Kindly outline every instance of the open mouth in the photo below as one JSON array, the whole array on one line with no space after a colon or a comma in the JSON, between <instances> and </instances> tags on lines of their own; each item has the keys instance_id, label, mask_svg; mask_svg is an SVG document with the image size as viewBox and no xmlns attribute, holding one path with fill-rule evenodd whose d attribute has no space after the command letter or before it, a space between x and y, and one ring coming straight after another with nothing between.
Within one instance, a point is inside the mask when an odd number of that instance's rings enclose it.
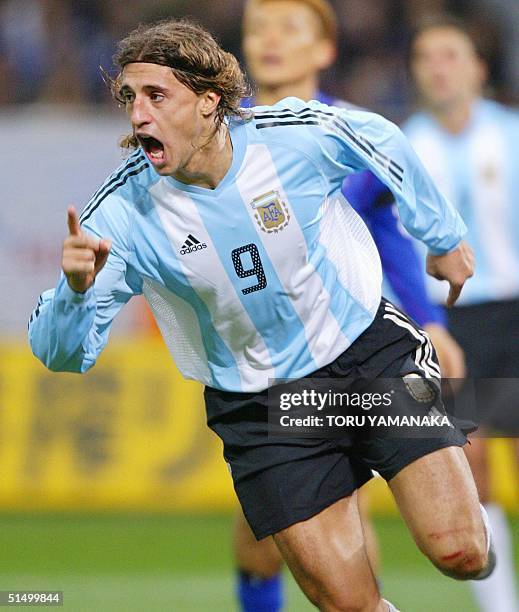
<instances>
[{"instance_id":1,"label":"open mouth","mask_svg":"<svg viewBox=\"0 0 519 612\"><path fill-rule=\"evenodd\" d=\"M154 164L158 164L164 162L164 145L157 139L151 136L143 135L139 135L138 139L146 154L149 160Z\"/></svg>"}]
</instances>

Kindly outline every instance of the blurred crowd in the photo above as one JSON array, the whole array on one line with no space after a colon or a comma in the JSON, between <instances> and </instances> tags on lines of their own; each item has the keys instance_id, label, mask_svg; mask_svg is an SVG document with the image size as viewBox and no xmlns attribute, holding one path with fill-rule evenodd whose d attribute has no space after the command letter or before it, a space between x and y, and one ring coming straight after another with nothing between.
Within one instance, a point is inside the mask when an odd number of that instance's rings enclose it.
<instances>
[{"instance_id":1,"label":"blurred crowd","mask_svg":"<svg viewBox=\"0 0 519 612\"><path fill-rule=\"evenodd\" d=\"M60 103L107 104L110 98L99 71L99 65L110 70L116 42L137 24L171 16L191 16L208 27L225 47L240 57L241 16L245 0L52 0L0 0L0 105L37 102ZM325 87L331 94L384 113L394 119L400 119L408 112L411 96L406 68L406 42L414 23L428 14L446 10L463 18L474 32L490 69L490 94L505 103L519 104L519 2L513 0L331 0L338 13L340 30L340 52L336 66L325 75Z\"/></svg>"}]
</instances>

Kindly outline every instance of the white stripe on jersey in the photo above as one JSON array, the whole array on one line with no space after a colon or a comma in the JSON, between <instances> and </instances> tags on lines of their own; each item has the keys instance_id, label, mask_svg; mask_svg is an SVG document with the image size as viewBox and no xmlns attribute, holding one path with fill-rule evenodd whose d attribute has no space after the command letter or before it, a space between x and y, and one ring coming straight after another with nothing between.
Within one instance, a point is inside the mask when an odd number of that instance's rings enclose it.
<instances>
[{"instance_id":1,"label":"white stripe on jersey","mask_svg":"<svg viewBox=\"0 0 519 612\"><path fill-rule=\"evenodd\" d=\"M195 203L187 193L176 188L165 180L161 180L149 190L164 230L177 256L183 272L191 286L207 306L215 329L224 343L227 338L227 346L234 357L241 380L242 392L256 391L258 387L258 376L263 381L269 378L276 378L269 351L262 337L257 330L236 294L235 290L218 256L217 251L204 225ZM206 243L208 248L189 254L196 257L196 270L189 267L189 256L178 256L179 249L184 243L188 234L192 234L202 243ZM200 290L209 282L214 285L214 279L218 279L218 292L213 292ZM169 349L177 360L174 340ZM183 326L193 322L181 320L179 324Z\"/></svg>"},{"instance_id":2,"label":"white stripe on jersey","mask_svg":"<svg viewBox=\"0 0 519 612\"><path fill-rule=\"evenodd\" d=\"M258 229L258 234L282 285L304 327L306 342L318 369L330 362L330 347L334 347L334 352L339 354L348 348L351 342L343 333L337 321L329 309L331 297L324 285L320 276L309 260L305 238L301 228L292 210L291 204L284 191L268 148L265 144L249 145L242 169L236 181L237 187L244 201L253 225L258 227L254 209L250 203L257 197L273 190L277 191L289 209L290 220L280 233L269 233ZM254 158L255 164L249 163Z\"/></svg>"},{"instance_id":3,"label":"white stripe on jersey","mask_svg":"<svg viewBox=\"0 0 519 612\"><path fill-rule=\"evenodd\" d=\"M212 385L212 377L208 362L197 316L192 306L187 302L153 280L143 277L143 294L153 312L161 333L177 367L184 377L195 380L200 380L208 385Z\"/></svg>"},{"instance_id":4,"label":"white stripe on jersey","mask_svg":"<svg viewBox=\"0 0 519 612\"><path fill-rule=\"evenodd\" d=\"M472 134L471 143L467 148L471 157L468 163L472 169L473 177L471 188L471 197L479 241L484 252L485 263L488 267L488 276L492 286L492 292L497 300L516 296L519 288L519 263L516 258L509 256L515 252L515 246L511 241L512 237L509 225L513 213L509 208L513 202L508 193L506 169L510 160L506 159L506 153L502 130L494 124L485 124Z\"/></svg>"},{"instance_id":5,"label":"white stripe on jersey","mask_svg":"<svg viewBox=\"0 0 519 612\"><path fill-rule=\"evenodd\" d=\"M385 305L386 314L383 315L384 318L392 321L397 325L409 331L420 343L415 352L415 363L425 374L427 378L441 378L441 373L439 367L433 358L433 347L429 337L425 332L416 329L406 317L389 303Z\"/></svg>"},{"instance_id":6,"label":"white stripe on jersey","mask_svg":"<svg viewBox=\"0 0 519 612\"><path fill-rule=\"evenodd\" d=\"M380 258L372 237L364 223L356 212L339 192L336 196L326 199L321 206L320 236L318 241L326 250L327 257L335 266L340 283L348 291L352 298L375 318L381 300L382 272Z\"/></svg>"}]
</instances>

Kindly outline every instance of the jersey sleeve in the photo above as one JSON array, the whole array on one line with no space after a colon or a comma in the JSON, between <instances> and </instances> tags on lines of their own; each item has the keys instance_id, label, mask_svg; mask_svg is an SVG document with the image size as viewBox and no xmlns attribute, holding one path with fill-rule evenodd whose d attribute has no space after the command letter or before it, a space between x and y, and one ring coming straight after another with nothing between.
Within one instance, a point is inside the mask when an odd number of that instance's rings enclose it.
<instances>
[{"instance_id":1,"label":"jersey sleeve","mask_svg":"<svg viewBox=\"0 0 519 612\"><path fill-rule=\"evenodd\" d=\"M460 216L452 205L438 190L422 165L407 139L396 125L376 114L363 111L336 108L313 101L309 104L317 119L320 147L324 171L330 179L341 181L350 173L368 169L393 192L402 224L410 234L425 243L432 254L439 255L455 249L466 232L466 228Z\"/></svg>"},{"instance_id":2,"label":"jersey sleeve","mask_svg":"<svg viewBox=\"0 0 519 612\"><path fill-rule=\"evenodd\" d=\"M344 195L353 208L359 213L370 230L379 251L384 275L400 305L420 326L430 323L445 323L443 310L431 302L426 291L423 263L418 256L409 237L399 222L394 207L394 198L386 186L370 172L365 171L350 175L344 182L342 190Z\"/></svg>"},{"instance_id":3,"label":"jersey sleeve","mask_svg":"<svg viewBox=\"0 0 519 612\"><path fill-rule=\"evenodd\" d=\"M33 353L52 371L84 372L94 365L97 358L106 344L114 317L133 295L141 292L140 281L128 264L129 256L129 225L121 211L117 196L113 196L103 203L103 208L90 215L82 214L81 228L97 238L108 238L112 240L112 247L106 263L96 277L94 284L83 294L72 291L63 273L55 289L44 292L39 298L37 306L31 315L29 323L29 340Z\"/></svg>"}]
</instances>

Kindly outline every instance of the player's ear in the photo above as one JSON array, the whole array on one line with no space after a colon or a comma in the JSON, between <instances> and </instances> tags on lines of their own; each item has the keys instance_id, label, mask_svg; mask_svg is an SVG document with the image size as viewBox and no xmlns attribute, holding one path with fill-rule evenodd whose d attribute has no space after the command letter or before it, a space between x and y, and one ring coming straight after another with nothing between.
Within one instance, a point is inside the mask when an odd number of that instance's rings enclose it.
<instances>
[{"instance_id":1,"label":"player's ear","mask_svg":"<svg viewBox=\"0 0 519 612\"><path fill-rule=\"evenodd\" d=\"M333 64L336 58L337 52L336 47L330 39L322 38L314 47L314 55L316 64L315 67L319 70L325 70Z\"/></svg>"},{"instance_id":2,"label":"player's ear","mask_svg":"<svg viewBox=\"0 0 519 612\"><path fill-rule=\"evenodd\" d=\"M211 116L216 110L220 101L221 95L213 91L209 90L201 94L200 103L200 109L202 113L205 117Z\"/></svg>"}]
</instances>

